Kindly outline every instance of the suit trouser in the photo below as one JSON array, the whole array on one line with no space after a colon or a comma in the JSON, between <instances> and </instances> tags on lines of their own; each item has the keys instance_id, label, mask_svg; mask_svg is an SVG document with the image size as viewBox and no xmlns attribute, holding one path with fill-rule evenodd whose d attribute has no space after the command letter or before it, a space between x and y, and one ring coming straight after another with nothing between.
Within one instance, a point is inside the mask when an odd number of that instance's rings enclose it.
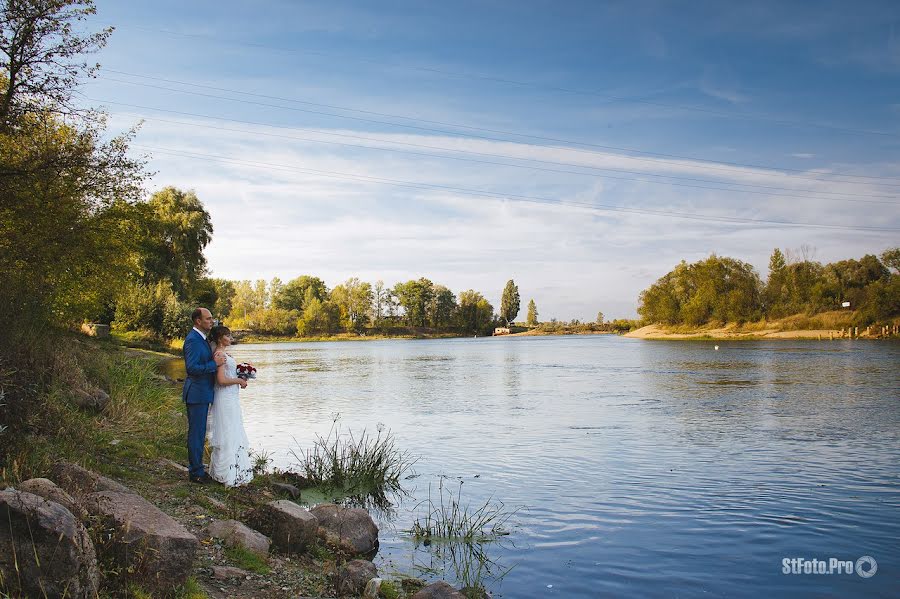
<instances>
[{"instance_id":1,"label":"suit trouser","mask_svg":"<svg viewBox=\"0 0 900 599\"><path fill-rule=\"evenodd\" d=\"M206 403L198 403L194 404L186 404L188 420L188 426L187 443L189 462L189 473L191 477L197 477L201 476L205 473L203 462L202 463L205 442L207 423L207 417L210 404Z\"/></svg>"}]
</instances>

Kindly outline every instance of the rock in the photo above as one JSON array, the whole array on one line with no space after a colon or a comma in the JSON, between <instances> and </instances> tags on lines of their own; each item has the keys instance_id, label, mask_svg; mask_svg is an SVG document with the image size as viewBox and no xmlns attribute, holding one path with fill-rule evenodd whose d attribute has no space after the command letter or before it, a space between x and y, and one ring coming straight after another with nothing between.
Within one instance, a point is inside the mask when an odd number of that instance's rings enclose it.
<instances>
[{"instance_id":1,"label":"rock","mask_svg":"<svg viewBox=\"0 0 900 599\"><path fill-rule=\"evenodd\" d=\"M35 478L24 481L17 486L18 490L37 495L49 501L52 501L61 505L71 512L75 517L81 521L87 520L88 515L84 508L76 502L74 498L65 491L50 480L45 478Z\"/></svg>"},{"instance_id":2,"label":"rock","mask_svg":"<svg viewBox=\"0 0 900 599\"><path fill-rule=\"evenodd\" d=\"M379 599L379 595L381 590L383 579L375 577L369 580L363 592L362 599Z\"/></svg>"},{"instance_id":3,"label":"rock","mask_svg":"<svg viewBox=\"0 0 900 599\"><path fill-rule=\"evenodd\" d=\"M364 593L367 587L368 582L377 576L377 570L373 563L366 560L354 560L345 564L339 568L335 576L335 587L339 595L345 595L358 596Z\"/></svg>"},{"instance_id":4,"label":"rock","mask_svg":"<svg viewBox=\"0 0 900 599\"><path fill-rule=\"evenodd\" d=\"M425 586L426 586L426 582L422 579L411 577L405 577L401 579L401 586L405 593L411 595Z\"/></svg>"},{"instance_id":5,"label":"rock","mask_svg":"<svg viewBox=\"0 0 900 599\"><path fill-rule=\"evenodd\" d=\"M315 541L318 527L318 521L310 512L298 505L288 500L276 500L259 507L251 515L250 522L255 529L269 536L276 547L287 552L302 552Z\"/></svg>"},{"instance_id":6,"label":"rock","mask_svg":"<svg viewBox=\"0 0 900 599\"><path fill-rule=\"evenodd\" d=\"M212 577L218 580L239 579L237 578L244 579L251 574L247 571L238 568L229 566L212 566Z\"/></svg>"},{"instance_id":7,"label":"rock","mask_svg":"<svg viewBox=\"0 0 900 599\"><path fill-rule=\"evenodd\" d=\"M346 508L333 504L322 504L312 509L311 513L317 518L320 529L319 533L328 542L354 554L372 557L378 548L378 529L373 520L366 510L359 508Z\"/></svg>"},{"instance_id":8,"label":"rock","mask_svg":"<svg viewBox=\"0 0 900 599\"><path fill-rule=\"evenodd\" d=\"M460 589L460 591L463 595L469 599L491 599L492 595L484 589L480 587L467 586Z\"/></svg>"},{"instance_id":9,"label":"rock","mask_svg":"<svg viewBox=\"0 0 900 599\"><path fill-rule=\"evenodd\" d=\"M113 491L121 493L134 493L130 489L115 481L74 464L66 462L59 462L51 468L51 479L58 485L78 500L89 494L100 491Z\"/></svg>"},{"instance_id":10,"label":"rock","mask_svg":"<svg viewBox=\"0 0 900 599\"><path fill-rule=\"evenodd\" d=\"M292 499L297 499L300 495L300 490L293 485L286 483L272 483L272 488L277 491L285 493L291 496Z\"/></svg>"},{"instance_id":11,"label":"rock","mask_svg":"<svg viewBox=\"0 0 900 599\"><path fill-rule=\"evenodd\" d=\"M68 510L60 504L31 493L13 490L0 492L0 568L0 578L5 592L10 596L59 597L95 597L98 589L99 577L95 548L83 524Z\"/></svg>"},{"instance_id":12,"label":"rock","mask_svg":"<svg viewBox=\"0 0 900 599\"><path fill-rule=\"evenodd\" d=\"M107 324L93 323L83 323L80 330L87 335L99 338L106 338L110 337L111 326Z\"/></svg>"},{"instance_id":13,"label":"rock","mask_svg":"<svg viewBox=\"0 0 900 599\"><path fill-rule=\"evenodd\" d=\"M184 584L191 572L199 546L199 540L179 523L138 495L111 491L101 491L85 496L84 505L92 516L98 517L111 533L110 548L112 556L118 563L143 588L154 595L169 595L178 587Z\"/></svg>"},{"instance_id":14,"label":"rock","mask_svg":"<svg viewBox=\"0 0 900 599\"><path fill-rule=\"evenodd\" d=\"M188 473L189 469L185 466L172 460L164 458L160 460L160 464L168 467L183 473Z\"/></svg>"},{"instance_id":15,"label":"rock","mask_svg":"<svg viewBox=\"0 0 900 599\"><path fill-rule=\"evenodd\" d=\"M414 594L411 599L466 599L466 596L454 588L444 581L439 581L426 586Z\"/></svg>"},{"instance_id":16,"label":"rock","mask_svg":"<svg viewBox=\"0 0 900 599\"><path fill-rule=\"evenodd\" d=\"M267 537L236 520L225 520L223 521L214 521L210 523L207 530L212 537L223 540L230 547L239 546L251 551L264 558L268 556L271 540Z\"/></svg>"},{"instance_id":17,"label":"rock","mask_svg":"<svg viewBox=\"0 0 900 599\"><path fill-rule=\"evenodd\" d=\"M72 397L76 405L81 408L99 411L103 411L109 403L111 398L106 392L98 388L88 390L82 389L75 389L72 393Z\"/></svg>"}]
</instances>

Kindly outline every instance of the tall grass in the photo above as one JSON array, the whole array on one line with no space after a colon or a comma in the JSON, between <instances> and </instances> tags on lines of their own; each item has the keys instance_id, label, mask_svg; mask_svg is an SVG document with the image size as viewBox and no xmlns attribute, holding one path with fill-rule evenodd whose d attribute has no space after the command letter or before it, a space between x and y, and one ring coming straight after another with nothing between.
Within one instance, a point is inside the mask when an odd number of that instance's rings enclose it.
<instances>
[{"instance_id":1,"label":"tall grass","mask_svg":"<svg viewBox=\"0 0 900 599\"><path fill-rule=\"evenodd\" d=\"M358 437L350 431L342 433L336 419L326 438L318 434L311 449L296 451L292 449L291 453L302 473L312 485L342 490L348 492L361 491L378 495L401 491L401 479L415 461L410 454L397 448L393 436L379 424L375 437L364 431Z\"/></svg>"}]
</instances>

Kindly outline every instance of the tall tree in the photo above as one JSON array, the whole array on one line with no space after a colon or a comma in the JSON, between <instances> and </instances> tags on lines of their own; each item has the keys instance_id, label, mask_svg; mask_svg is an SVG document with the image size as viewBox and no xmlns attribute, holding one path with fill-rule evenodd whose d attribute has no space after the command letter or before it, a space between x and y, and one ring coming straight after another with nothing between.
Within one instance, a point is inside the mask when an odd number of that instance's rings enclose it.
<instances>
[{"instance_id":1,"label":"tall tree","mask_svg":"<svg viewBox=\"0 0 900 599\"><path fill-rule=\"evenodd\" d=\"M493 323L493 307L479 292L472 290L459 292L458 311L459 327L466 332L486 334L489 331Z\"/></svg>"},{"instance_id":2,"label":"tall tree","mask_svg":"<svg viewBox=\"0 0 900 599\"><path fill-rule=\"evenodd\" d=\"M408 325L419 327L427 326L428 308L433 296L432 282L424 277L417 280L411 280L404 283L396 283L393 292L404 311Z\"/></svg>"},{"instance_id":3,"label":"tall tree","mask_svg":"<svg viewBox=\"0 0 900 599\"><path fill-rule=\"evenodd\" d=\"M432 299L428 309L428 320L434 328L445 329L451 326L454 314L457 308L455 293L443 285L434 285L432 291Z\"/></svg>"},{"instance_id":4,"label":"tall tree","mask_svg":"<svg viewBox=\"0 0 900 599\"><path fill-rule=\"evenodd\" d=\"M538 323L538 313L535 302L532 297L529 302L527 308L527 317L526 324L529 326L536 326Z\"/></svg>"},{"instance_id":5,"label":"tall tree","mask_svg":"<svg viewBox=\"0 0 900 599\"><path fill-rule=\"evenodd\" d=\"M206 259L203 252L212 238L213 228L210 216L199 199L193 191L186 192L171 186L153 194L144 207L146 232L143 244L143 267L145 283L168 281L182 300L190 298L197 280L206 273Z\"/></svg>"},{"instance_id":6,"label":"tall tree","mask_svg":"<svg viewBox=\"0 0 900 599\"><path fill-rule=\"evenodd\" d=\"M505 320L507 325L512 324L520 309L520 298L518 288L512 279L507 282L502 294L501 303L501 317Z\"/></svg>"},{"instance_id":7,"label":"tall tree","mask_svg":"<svg viewBox=\"0 0 900 599\"><path fill-rule=\"evenodd\" d=\"M329 293L325 284L320 278L309 275L303 275L294 279L283 285L278 293L272 299L275 307L290 310L297 310L302 312L305 308L305 300L309 293L321 302L327 300Z\"/></svg>"},{"instance_id":8,"label":"tall tree","mask_svg":"<svg viewBox=\"0 0 900 599\"><path fill-rule=\"evenodd\" d=\"M95 33L82 34L77 25L96 12L93 0L4 0L0 6L0 73L4 74L3 84L0 88L0 131L8 131L17 124L19 119L30 112L78 113L83 117L93 118L96 113L75 108L71 100L81 78L93 75L99 65L89 66L82 56L100 50L106 43L113 30L110 26Z\"/></svg>"},{"instance_id":9,"label":"tall tree","mask_svg":"<svg viewBox=\"0 0 900 599\"><path fill-rule=\"evenodd\" d=\"M367 282L362 282L354 276L333 289L331 293L331 299L339 308L345 328L349 331L361 332L367 324L372 305L373 298L371 284Z\"/></svg>"},{"instance_id":10,"label":"tall tree","mask_svg":"<svg viewBox=\"0 0 900 599\"><path fill-rule=\"evenodd\" d=\"M602 311L599 311L597 314L596 323L601 326L604 322L604 315Z\"/></svg>"},{"instance_id":11,"label":"tall tree","mask_svg":"<svg viewBox=\"0 0 900 599\"><path fill-rule=\"evenodd\" d=\"M882 263L889 268L894 270L896 274L900 274L900 247L896 247L884 251L881 256Z\"/></svg>"}]
</instances>

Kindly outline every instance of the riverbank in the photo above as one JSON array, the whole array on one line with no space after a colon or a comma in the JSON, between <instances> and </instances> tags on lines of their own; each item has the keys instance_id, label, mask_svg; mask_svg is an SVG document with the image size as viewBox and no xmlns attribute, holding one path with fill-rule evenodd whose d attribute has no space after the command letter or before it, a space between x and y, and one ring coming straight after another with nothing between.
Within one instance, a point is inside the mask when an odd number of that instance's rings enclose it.
<instances>
[{"instance_id":1,"label":"riverbank","mask_svg":"<svg viewBox=\"0 0 900 599\"><path fill-rule=\"evenodd\" d=\"M625 337L652 340L751 340L774 339L813 339L818 340L855 339L875 339L888 337L892 334L884 334L880 327L857 329L806 329L784 330L773 326L762 328L732 324L719 327L699 328L692 330L686 330L682 327L678 328L670 328L662 325L652 324L624 334ZM879 329L873 332L873 328Z\"/></svg>"},{"instance_id":2,"label":"riverbank","mask_svg":"<svg viewBox=\"0 0 900 599\"><path fill-rule=\"evenodd\" d=\"M253 456L256 476L249 486L237 488L189 483L185 466L186 420L180 385L173 383L157 372L159 361L171 359L169 354L120 347L111 342L69 337L61 340L60 361L56 359L50 387L34 399L39 408L29 434L17 437L10 458L0 471L0 488L14 487L30 479L50 477L55 463L61 460L78 464L121 483L167 514L200 540L197 556L188 581L175 596L180 598L227 597L335 597L335 575L350 557L320 541L303 554L273 552L263 559L229 547L209 535L208 525L215 520L246 520L256 509L276 499L291 499L282 483L297 483L297 477L271 470L265 454ZM122 571L103 555L99 556L102 582L100 596L117 596L123 587ZM103 390L108 403L86 409L73 401L85 389ZM125 595L149 597L140 587L140 580L128 580ZM314 489L302 490L303 496L318 497ZM399 589L403 576L393 575ZM406 593L399 591L395 596L404 597Z\"/></svg>"}]
</instances>

